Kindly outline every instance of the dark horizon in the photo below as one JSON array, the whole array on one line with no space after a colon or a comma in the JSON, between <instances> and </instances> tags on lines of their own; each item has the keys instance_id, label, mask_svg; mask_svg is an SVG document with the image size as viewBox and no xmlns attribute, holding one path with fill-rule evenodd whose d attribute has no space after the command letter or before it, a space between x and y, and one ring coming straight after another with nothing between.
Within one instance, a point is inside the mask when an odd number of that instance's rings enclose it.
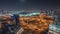
<instances>
[{"instance_id":1,"label":"dark horizon","mask_svg":"<svg viewBox=\"0 0 60 34\"><path fill-rule=\"evenodd\" d=\"M60 10L60 1L58 0L22 0L24 1L20 0L0 0L0 9L5 10L18 10L23 9L21 10L28 9L52 9L50 8L54 9L58 9L59 8Z\"/></svg>"}]
</instances>

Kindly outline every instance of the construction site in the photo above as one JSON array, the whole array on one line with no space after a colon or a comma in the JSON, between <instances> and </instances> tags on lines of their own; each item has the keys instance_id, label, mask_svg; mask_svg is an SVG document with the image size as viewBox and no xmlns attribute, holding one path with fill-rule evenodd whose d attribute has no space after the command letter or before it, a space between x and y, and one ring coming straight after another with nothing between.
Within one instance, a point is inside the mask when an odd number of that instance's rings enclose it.
<instances>
[{"instance_id":1,"label":"construction site","mask_svg":"<svg viewBox=\"0 0 60 34\"><path fill-rule=\"evenodd\" d=\"M58 24L58 21L57 20L58 20L57 16L55 15L53 11L50 11L48 12L48 11L47 12L46 11L34 10L34 11L31 10L30 12L29 11L26 11L26 12L24 11L23 12L19 11L19 12L15 12L15 14L14 13L10 14L10 12L8 13L6 12L6 13L3 13L3 15L0 15L0 32L1 34L59 34L60 33L59 26L60 23ZM32 11L32 12L31 12Z\"/></svg>"}]
</instances>

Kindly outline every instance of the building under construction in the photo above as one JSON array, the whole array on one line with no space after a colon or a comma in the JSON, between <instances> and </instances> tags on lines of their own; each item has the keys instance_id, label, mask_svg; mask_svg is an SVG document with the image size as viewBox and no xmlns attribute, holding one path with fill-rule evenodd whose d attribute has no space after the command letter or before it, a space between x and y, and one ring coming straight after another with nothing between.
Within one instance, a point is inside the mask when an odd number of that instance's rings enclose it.
<instances>
[{"instance_id":1,"label":"building under construction","mask_svg":"<svg viewBox=\"0 0 60 34\"><path fill-rule=\"evenodd\" d=\"M3 14L5 15L0 16L0 33L3 34L48 34L49 30L50 30L49 25L52 24L53 24L54 20L54 15L53 17L54 14L50 12L49 14L49 12L45 13L37 12L33 13L35 12L31 12L31 14L29 11L29 15L27 11L27 14L24 12L21 13L17 14L12 14L12 16L8 14ZM23 14L22 15L22 13L23 13Z\"/></svg>"}]
</instances>

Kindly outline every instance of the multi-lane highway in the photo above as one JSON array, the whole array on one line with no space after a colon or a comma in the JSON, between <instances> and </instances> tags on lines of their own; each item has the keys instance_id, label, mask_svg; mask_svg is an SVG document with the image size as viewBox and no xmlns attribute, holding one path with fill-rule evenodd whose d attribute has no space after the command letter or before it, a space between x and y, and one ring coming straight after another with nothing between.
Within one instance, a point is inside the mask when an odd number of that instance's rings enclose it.
<instances>
[{"instance_id":1,"label":"multi-lane highway","mask_svg":"<svg viewBox=\"0 0 60 34\"><path fill-rule=\"evenodd\" d=\"M50 30L49 30L48 34L59 34L57 32ZM15 34L20 34L24 31L22 27L20 30L19 28L19 31Z\"/></svg>"}]
</instances>

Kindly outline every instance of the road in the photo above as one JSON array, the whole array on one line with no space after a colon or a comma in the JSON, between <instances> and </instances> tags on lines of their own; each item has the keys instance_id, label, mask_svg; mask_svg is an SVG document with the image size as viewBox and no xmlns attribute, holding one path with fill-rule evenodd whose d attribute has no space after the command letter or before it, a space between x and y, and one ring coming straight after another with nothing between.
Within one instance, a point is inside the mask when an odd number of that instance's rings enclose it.
<instances>
[{"instance_id":1,"label":"road","mask_svg":"<svg viewBox=\"0 0 60 34\"><path fill-rule=\"evenodd\" d=\"M57 32L50 30L49 30L48 34L59 34ZM15 34L21 34L21 33L23 30L23 28L22 28Z\"/></svg>"}]
</instances>

